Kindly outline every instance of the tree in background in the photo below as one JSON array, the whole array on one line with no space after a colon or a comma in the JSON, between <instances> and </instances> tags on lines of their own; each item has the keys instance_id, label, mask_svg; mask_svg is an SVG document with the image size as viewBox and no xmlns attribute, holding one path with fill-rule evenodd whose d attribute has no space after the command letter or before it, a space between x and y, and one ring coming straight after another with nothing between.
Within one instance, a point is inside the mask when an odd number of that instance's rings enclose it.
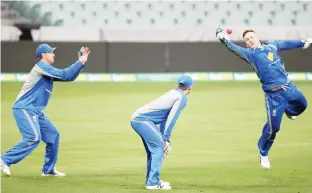
<instances>
[{"instance_id":1,"label":"tree in background","mask_svg":"<svg viewBox=\"0 0 312 193\"><path fill-rule=\"evenodd\" d=\"M29 5L29 2L23 1L4 1L1 3L8 3L9 7L9 9L13 9L19 12L20 13L20 17L28 19L31 22L39 23L43 26L62 26L64 21L61 19L59 19L54 22L52 20L52 12L41 13L41 5L42 4L38 3L32 6Z\"/></svg>"}]
</instances>

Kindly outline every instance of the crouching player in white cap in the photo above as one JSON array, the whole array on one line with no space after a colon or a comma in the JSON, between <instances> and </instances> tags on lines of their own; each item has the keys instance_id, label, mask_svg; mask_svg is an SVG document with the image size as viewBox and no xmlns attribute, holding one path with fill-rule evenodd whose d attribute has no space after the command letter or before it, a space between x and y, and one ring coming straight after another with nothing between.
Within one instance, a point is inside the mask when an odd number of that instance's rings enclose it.
<instances>
[{"instance_id":1,"label":"crouching player in white cap","mask_svg":"<svg viewBox=\"0 0 312 193\"><path fill-rule=\"evenodd\" d=\"M188 75L182 75L178 80L178 84L177 88L173 89L151 102L138 109L132 116L131 123L132 128L141 136L147 155L146 189L171 189L170 183L162 181L159 178L163 159L171 150L170 136L174 126L181 112L187 103L186 95L189 93L194 82L192 78ZM161 125L158 127L155 125Z\"/></svg>"}]
</instances>

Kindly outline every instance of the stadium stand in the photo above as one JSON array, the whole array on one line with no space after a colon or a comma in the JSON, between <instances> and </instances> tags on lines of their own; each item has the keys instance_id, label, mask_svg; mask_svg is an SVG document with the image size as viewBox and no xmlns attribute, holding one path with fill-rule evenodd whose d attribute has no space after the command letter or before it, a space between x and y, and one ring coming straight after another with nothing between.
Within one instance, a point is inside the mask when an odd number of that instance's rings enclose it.
<instances>
[{"instance_id":1,"label":"stadium stand","mask_svg":"<svg viewBox=\"0 0 312 193\"><path fill-rule=\"evenodd\" d=\"M52 17L52 22L61 19L64 21L64 26L80 25L89 26L98 26L112 28L166 28L175 26L179 27L184 26L216 25L220 24L229 25L250 25L267 26L276 25L280 26L291 25L311 25L312 1L303 2L299 1L219 1L200 1L196 2L186 1L177 2L163 1L146 2L134 1L130 2L112 1L103 2L103 1L80 2L74 1L58 2L52 1L44 2L30 2L30 6L35 6L39 4L41 8L41 16L53 10Z\"/></svg>"},{"instance_id":2,"label":"stadium stand","mask_svg":"<svg viewBox=\"0 0 312 193\"><path fill-rule=\"evenodd\" d=\"M162 40L175 39L192 40L196 41L205 38L215 38L207 34L207 32L219 25L230 26L234 29L249 28L258 28L265 33L268 28L274 29L279 28L279 31L285 34L298 34L299 29L299 38L303 34L310 33L311 31L306 32L307 28L311 29L312 7L312 1L257 1L253 0L247 1L196 1L153 1L149 2L135 1L45 1L13 2L1 2L1 10L5 10L1 17L2 25L10 23L8 19L22 18L34 22L40 22L42 26L49 27L43 32L34 31L34 36L51 40L54 35L57 41L63 39L54 34L66 29L68 34L72 34L78 28L82 28L88 31L97 30L97 32L90 32L93 37L85 37L89 41L101 41L109 39L119 39L123 40L140 39L143 41L150 39ZM73 38L68 35L64 35L65 39L70 40L80 38L80 35L75 34ZM151 36L145 34L156 34L158 31L159 37L151 38ZM233 34L234 40L240 36ZM48 33L39 35L37 33ZM281 31L287 29L285 33Z\"/></svg>"}]
</instances>

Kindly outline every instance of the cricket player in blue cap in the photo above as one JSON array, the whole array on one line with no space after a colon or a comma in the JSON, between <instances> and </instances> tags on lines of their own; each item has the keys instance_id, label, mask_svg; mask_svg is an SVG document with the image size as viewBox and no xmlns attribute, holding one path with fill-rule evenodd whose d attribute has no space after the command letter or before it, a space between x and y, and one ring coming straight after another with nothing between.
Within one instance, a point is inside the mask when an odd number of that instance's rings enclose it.
<instances>
[{"instance_id":1,"label":"cricket player in blue cap","mask_svg":"<svg viewBox=\"0 0 312 193\"><path fill-rule=\"evenodd\" d=\"M41 140L46 144L45 160L42 170L42 176L65 176L65 174L56 170L55 165L57 160L58 154L59 139L60 135L56 128L42 111L46 108L50 97L52 93L53 81L74 81L86 63L90 52L89 47L82 47L78 53L78 60L66 69L59 69L52 66L55 56L54 52L56 48L52 47L47 44L40 44L36 50L36 55L40 61L36 63L28 75L22 88L15 101L13 108L13 114L20 132L22 136L22 140L20 141L12 148L5 153L1 155L0 162L2 172L7 176L11 176L10 166L19 162L31 153L39 144Z\"/></svg>"},{"instance_id":2,"label":"cricket player in blue cap","mask_svg":"<svg viewBox=\"0 0 312 193\"><path fill-rule=\"evenodd\" d=\"M285 69L283 59L279 56L279 52L297 48L301 48L305 49L309 47L312 42L312 38L308 38L307 40L294 40L276 41L272 40L261 43L256 34L253 30L247 30L243 32L243 38L246 44L247 48L243 48L230 41L228 36L225 35L223 28L219 27L216 31L217 38L231 51L250 64L257 74L261 83L265 98L265 104L267 115L267 121L263 127L262 134L258 142L258 149L260 156L260 162L262 167L266 169L270 169L270 163L268 157L268 153L272 146L277 133L279 131L283 115L285 113L287 117L293 120L299 115L303 113L307 107L307 100L301 91L288 79L288 75Z\"/></svg>"},{"instance_id":3,"label":"cricket player in blue cap","mask_svg":"<svg viewBox=\"0 0 312 193\"><path fill-rule=\"evenodd\" d=\"M171 189L170 183L162 181L159 178L163 159L171 150L171 146L170 137L174 126L181 112L188 102L186 96L190 91L194 82L192 78L187 73L178 79L178 84L177 88L173 89L151 102L138 109L132 116L131 123L132 128L141 136L147 155L146 189L154 190L155 189Z\"/></svg>"}]
</instances>

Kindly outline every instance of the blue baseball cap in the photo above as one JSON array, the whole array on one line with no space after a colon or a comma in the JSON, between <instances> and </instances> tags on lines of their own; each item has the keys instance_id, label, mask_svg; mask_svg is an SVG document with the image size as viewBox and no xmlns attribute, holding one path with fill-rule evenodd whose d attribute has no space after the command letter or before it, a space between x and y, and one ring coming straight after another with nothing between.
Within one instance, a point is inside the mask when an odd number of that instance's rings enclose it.
<instances>
[{"instance_id":1,"label":"blue baseball cap","mask_svg":"<svg viewBox=\"0 0 312 193\"><path fill-rule=\"evenodd\" d=\"M186 74L185 74L181 76L180 76L178 80L178 83L181 87L186 89L191 87L194 83L194 81L190 75Z\"/></svg>"},{"instance_id":2,"label":"blue baseball cap","mask_svg":"<svg viewBox=\"0 0 312 193\"><path fill-rule=\"evenodd\" d=\"M46 44L41 44L37 47L36 52L36 57L40 57L43 53L47 53L52 52L57 48L55 47L51 47L50 45Z\"/></svg>"}]
</instances>

